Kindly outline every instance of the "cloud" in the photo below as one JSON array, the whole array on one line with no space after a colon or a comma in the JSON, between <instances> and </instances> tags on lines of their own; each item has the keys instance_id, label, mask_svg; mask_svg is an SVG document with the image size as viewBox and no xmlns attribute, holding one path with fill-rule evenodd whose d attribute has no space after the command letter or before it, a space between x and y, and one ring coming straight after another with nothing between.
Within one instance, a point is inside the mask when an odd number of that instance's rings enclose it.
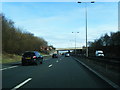
<instances>
[{"instance_id":1,"label":"cloud","mask_svg":"<svg viewBox=\"0 0 120 90\"><path fill-rule=\"evenodd\" d=\"M94 41L95 39L99 39L101 36L105 34L105 33L110 34L110 32L114 32L118 31L117 28L117 26L111 25L101 25L101 26L94 28L95 27L89 28L88 29L88 38L87 36L89 42L90 41ZM63 47L61 48L70 47L74 47L75 45L75 35L70 33L66 35L62 35L61 37L61 33L59 37L56 37L56 36L53 38L49 38L48 42L49 41L52 42L50 43L57 47ZM83 27L78 29L81 29L82 33L81 31L80 33L76 35L76 46L79 47L85 46L86 40L85 28Z\"/></svg>"},{"instance_id":2,"label":"cloud","mask_svg":"<svg viewBox=\"0 0 120 90\"><path fill-rule=\"evenodd\" d=\"M75 46L74 42L75 44L75 34L71 32L78 32L80 33L76 34L76 46L79 47L83 47L81 46L85 45L86 36L86 32L85 29L86 31L85 25L77 27L75 27L67 29L69 27L62 27L62 26L61 24L58 28L58 21L60 23L62 23L63 21L61 20L65 20L64 21L64 23L67 22L67 18L66 17L62 17L54 16L56 17L42 18L30 20L25 20L25 22L21 22L21 24L26 25L27 23L27 26L25 26L29 32L33 33L37 36L43 37L43 38L49 42L49 44L50 44L58 48L61 47L63 48L68 47L73 47ZM94 41L94 40L99 38L106 33L115 32L116 32L118 28L117 28L118 26L114 24L100 24L95 26L89 26L88 29L88 41ZM30 23L31 21L37 23ZM57 23L52 25L52 23L56 23L55 22Z\"/></svg>"},{"instance_id":3,"label":"cloud","mask_svg":"<svg viewBox=\"0 0 120 90\"><path fill-rule=\"evenodd\" d=\"M19 11L21 10L19 7L11 7L11 10L9 10L9 6L6 10L9 11L13 10L13 11L8 13L8 15L12 16L13 14L13 22L15 19L16 24L14 25L21 27L26 30L32 33L34 33L35 36L41 37L48 41L48 43L56 47L74 47L75 45L75 34L71 32L78 32L80 33L76 34L76 45L77 47L81 47L84 45L85 45L86 40L85 15L85 8L86 7L82 6L77 7L75 4L76 8L72 9L68 8L66 10L62 10L60 6L59 9L59 10L54 12L54 9L52 8L49 9L53 9L53 13L50 16L48 10L46 11L44 10L42 11L43 15L44 13L48 15L43 16L38 13L41 10L37 7L31 10L29 8L28 10L26 6L22 5L22 10L23 11ZM101 5L94 7L97 11L98 12L94 12L93 7L91 7L89 8L93 10L92 11L91 13L89 10L88 15L89 15L88 20L88 41L92 41L95 39L97 39L102 35L106 33L110 33L112 31L117 31L116 18L114 22L114 17L111 21L111 15L116 16L113 14L108 13L103 13L107 11L106 9L105 11L103 7L101 11ZM23 14L17 15L20 13L18 12L26 12ZM111 12L113 12L113 9L111 9L110 8ZM38 12L37 13L34 13L30 11ZM108 18L104 18L106 14L107 14L106 17ZM111 22L106 21L109 19ZM37 4L33 4L32 6L36 5ZM65 4L65 6L63 5L65 8L66 6ZM104 16L104 17L100 18L102 16ZM73 8L74 4L72 7ZM109 9L109 7L107 8ZM111 8L113 8L112 6ZM15 10L13 9L15 8ZM38 11L35 11L36 10ZM94 14L91 14L92 13Z\"/></svg>"}]
</instances>

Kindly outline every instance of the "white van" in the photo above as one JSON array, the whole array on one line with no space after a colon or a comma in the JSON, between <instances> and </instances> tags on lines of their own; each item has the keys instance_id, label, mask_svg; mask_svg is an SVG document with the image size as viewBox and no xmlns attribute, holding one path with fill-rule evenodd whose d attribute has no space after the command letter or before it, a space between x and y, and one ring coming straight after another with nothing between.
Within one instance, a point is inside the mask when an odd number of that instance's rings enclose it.
<instances>
[{"instance_id":1,"label":"white van","mask_svg":"<svg viewBox=\"0 0 120 90\"><path fill-rule=\"evenodd\" d=\"M95 55L95 56L100 57L104 57L104 54L102 50L96 50Z\"/></svg>"}]
</instances>

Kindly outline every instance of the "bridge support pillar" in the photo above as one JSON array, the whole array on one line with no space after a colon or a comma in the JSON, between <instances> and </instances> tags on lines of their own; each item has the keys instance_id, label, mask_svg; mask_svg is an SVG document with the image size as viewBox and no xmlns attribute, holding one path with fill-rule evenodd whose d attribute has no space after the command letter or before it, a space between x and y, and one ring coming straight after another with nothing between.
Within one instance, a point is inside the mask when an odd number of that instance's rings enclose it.
<instances>
[{"instance_id":1,"label":"bridge support pillar","mask_svg":"<svg viewBox=\"0 0 120 90\"><path fill-rule=\"evenodd\" d=\"M57 49L57 54L59 54L59 51Z\"/></svg>"}]
</instances>

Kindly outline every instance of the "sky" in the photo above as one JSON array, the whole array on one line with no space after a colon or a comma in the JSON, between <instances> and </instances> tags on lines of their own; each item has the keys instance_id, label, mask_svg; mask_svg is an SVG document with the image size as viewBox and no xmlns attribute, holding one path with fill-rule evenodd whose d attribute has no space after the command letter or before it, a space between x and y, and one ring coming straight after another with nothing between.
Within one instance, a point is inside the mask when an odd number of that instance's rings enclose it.
<instances>
[{"instance_id":1,"label":"sky","mask_svg":"<svg viewBox=\"0 0 120 90\"><path fill-rule=\"evenodd\" d=\"M78 0L0 0L3 2L77 2ZM120 0L93 0L96 2L118 2ZM79 0L80 1L88 2L92 0Z\"/></svg>"},{"instance_id":2,"label":"sky","mask_svg":"<svg viewBox=\"0 0 120 90\"><path fill-rule=\"evenodd\" d=\"M87 3L87 16L88 22L87 20L88 30L88 41L94 41L95 39L99 39L100 37L106 33L115 32L119 31L118 30L118 2L96 2L93 4L89 2L85 3L86 2L81 3L71 2L2 2L2 11L1 9L2 13L4 13L7 18L11 19L15 22L15 26L20 28L24 30L32 33L36 36L44 38L48 43L49 45L53 45L54 47L59 48L75 47L75 39L76 41L76 47L80 47L85 46L86 35L85 20L86 20L85 13L85 6Z\"/></svg>"}]
</instances>

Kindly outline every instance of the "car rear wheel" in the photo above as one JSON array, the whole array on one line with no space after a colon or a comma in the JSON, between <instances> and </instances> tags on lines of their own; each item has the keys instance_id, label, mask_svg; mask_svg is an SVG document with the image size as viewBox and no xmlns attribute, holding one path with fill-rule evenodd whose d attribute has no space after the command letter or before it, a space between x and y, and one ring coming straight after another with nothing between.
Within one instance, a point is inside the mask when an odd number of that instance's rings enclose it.
<instances>
[{"instance_id":1,"label":"car rear wheel","mask_svg":"<svg viewBox=\"0 0 120 90\"><path fill-rule=\"evenodd\" d=\"M26 64L27 63L22 63L22 66L25 66Z\"/></svg>"},{"instance_id":2,"label":"car rear wheel","mask_svg":"<svg viewBox=\"0 0 120 90\"><path fill-rule=\"evenodd\" d=\"M43 62L40 62L41 65Z\"/></svg>"}]
</instances>

